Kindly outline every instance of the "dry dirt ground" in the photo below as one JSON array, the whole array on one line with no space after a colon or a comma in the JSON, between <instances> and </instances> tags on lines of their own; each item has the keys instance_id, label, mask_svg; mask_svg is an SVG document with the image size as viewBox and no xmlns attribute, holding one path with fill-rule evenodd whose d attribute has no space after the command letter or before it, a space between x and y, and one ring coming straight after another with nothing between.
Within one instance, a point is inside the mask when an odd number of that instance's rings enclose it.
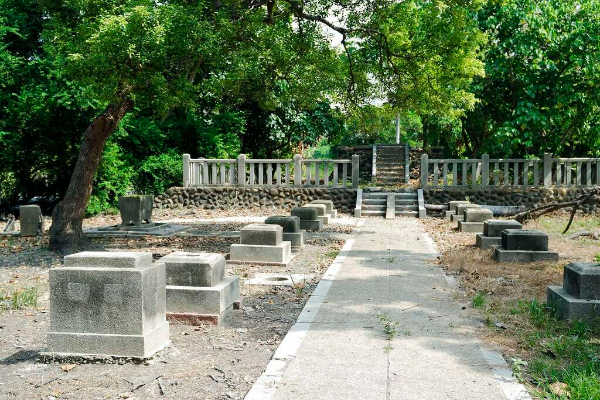
<instances>
[{"instance_id":1,"label":"dry dirt ground","mask_svg":"<svg viewBox=\"0 0 600 400\"><path fill-rule=\"evenodd\" d=\"M38 353L44 350L48 323L48 269L62 264L62 258L45 249L47 238L23 238L0 236L0 337L0 399L142 399L153 398L176 399L241 399L260 375L280 342L294 322L321 276L352 232L353 227L330 224L322 238L312 238L287 268L256 266L228 266L228 274L234 274L243 279L252 278L257 272L269 272L314 275L312 279L295 287L243 286L244 301L242 309L234 310L221 326L195 326L171 324L171 346L144 364L125 362L115 363L45 364L37 362ZM151 238L130 238L92 239L96 249L112 250L150 251L157 258L177 250L194 252L207 251L227 254L229 246L238 239L226 237L191 237ZM227 212L176 210L160 210L154 214L157 221L176 218L207 218L232 216ZM37 306L11 311L11 300L17 292L35 287L39 296ZM244 223L213 223L191 223L193 229L213 232L238 230ZM85 220L85 227L112 225L119 222L118 216L102 216ZM258 216L256 212L247 215Z\"/></svg>"}]
</instances>

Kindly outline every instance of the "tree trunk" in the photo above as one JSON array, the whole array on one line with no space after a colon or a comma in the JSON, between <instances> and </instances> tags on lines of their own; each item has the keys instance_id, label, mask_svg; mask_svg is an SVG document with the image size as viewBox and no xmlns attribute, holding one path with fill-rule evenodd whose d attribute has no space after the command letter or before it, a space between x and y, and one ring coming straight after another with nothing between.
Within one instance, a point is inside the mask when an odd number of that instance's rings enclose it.
<instances>
[{"instance_id":1,"label":"tree trunk","mask_svg":"<svg viewBox=\"0 0 600 400\"><path fill-rule=\"evenodd\" d=\"M62 200L56 206L52 215L52 225L50 231L50 249L63 254L69 254L79 251L85 246L87 241L83 233L82 226L84 215L92 190L94 176L99 165L106 140L113 134L124 115L133 108L133 102L128 98L116 104L108 105L102 113L91 122L84 134L83 141L69 185Z\"/></svg>"}]
</instances>

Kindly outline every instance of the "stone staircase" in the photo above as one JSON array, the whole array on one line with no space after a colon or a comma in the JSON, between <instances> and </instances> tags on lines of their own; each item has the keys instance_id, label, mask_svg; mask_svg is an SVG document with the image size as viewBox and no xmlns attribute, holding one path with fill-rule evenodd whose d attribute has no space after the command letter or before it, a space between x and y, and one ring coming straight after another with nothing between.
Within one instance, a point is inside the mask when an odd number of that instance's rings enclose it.
<instances>
[{"instance_id":1,"label":"stone staircase","mask_svg":"<svg viewBox=\"0 0 600 400\"><path fill-rule=\"evenodd\" d=\"M406 189L405 191L393 192L366 191L362 193L362 202L360 206L360 216L378 216L388 218L393 218L396 216L419 217L419 202L417 190Z\"/></svg>"},{"instance_id":2,"label":"stone staircase","mask_svg":"<svg viewBox=\"0 0 600 400\"><path fill-rule=\"evenodd\" d=\"M377 145L376 166L376 177L375 182L377 186L398 186L405 183L405 147L402 145Z\"/></svg>"}]
</instances>

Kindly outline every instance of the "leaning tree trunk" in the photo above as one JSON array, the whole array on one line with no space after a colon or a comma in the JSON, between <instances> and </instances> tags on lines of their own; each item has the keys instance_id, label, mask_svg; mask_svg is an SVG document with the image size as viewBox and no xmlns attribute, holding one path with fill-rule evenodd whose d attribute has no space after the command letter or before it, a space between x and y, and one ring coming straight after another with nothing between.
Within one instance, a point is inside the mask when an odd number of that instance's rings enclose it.
<instances>
[{"instance_id":1,"label":"leaning tree trunk","mask_svg":"<svg viewBox=\"0 0 600 400\"><path fill-rule=\"evenodd\" d=\"M108 105L102 113L91 122L84 134L83 141L69 185L63 198L54 209L52 216L52 225L50 231L50 249L65 254L70 254L82 249L86 242L82 227L84 215L92 190L93 180L101 159L106 140L113 134L124 115L133 108L133 102L128 98L116 104Z\"/></svg>"}]
</instances>

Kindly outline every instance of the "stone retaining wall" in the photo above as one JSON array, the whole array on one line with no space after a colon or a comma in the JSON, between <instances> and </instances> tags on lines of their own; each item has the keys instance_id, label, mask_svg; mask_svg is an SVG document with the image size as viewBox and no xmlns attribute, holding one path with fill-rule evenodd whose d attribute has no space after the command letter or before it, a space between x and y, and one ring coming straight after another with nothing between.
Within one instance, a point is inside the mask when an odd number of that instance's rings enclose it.
<instances>
[{"instance_id":1,"label":"stone retaining wall","mask_svg":"<svg viewBox=\"0 0 600 400\"><path fill-rule=\"evenodd\" d=\"M546 204L556 202L566 202L574 200L583 194L588 193L590 189L582 188L490 188L483 189L479 188L454 188L434 189L424 189L424 198L426 204L444 204L454 200L468 200L474 203L490 205L515 206L524 206L528 209L534 208ZM600 213L600 198L598 198L595 204L589 204L582 207L582 211L589 213Z\"/></svg>"},{"instance_id":2,"label":"stone retaining wall","mask_svg":"<svg viewBox=\"0 0 600 400\"><path fill-rule=\"evenodd\" d=\"M206 209L225 209L234 207L245 208L277 208L285 210L308 203L314 200L332 200L337 210L348 213L352 213L356 202L356 190L343 188L320 189L316 188L232 188L224 187L202 188L188 188L176 187L168 189L164 194L154 197L154 208L196 207Z\"/></svg>"},{"instance_id":3,"label":"stone retaining wall","mask_svg":"<svg viewBox=\"0 0 600 400\"><path fill-rule=\"evenodd\" d=\"M338 159L351 159L353 154L359 155L359 177L361 181L371 181L372 177L373 146L346 146L338 147L336 154Z\"/></svg>"}]
</instances>

